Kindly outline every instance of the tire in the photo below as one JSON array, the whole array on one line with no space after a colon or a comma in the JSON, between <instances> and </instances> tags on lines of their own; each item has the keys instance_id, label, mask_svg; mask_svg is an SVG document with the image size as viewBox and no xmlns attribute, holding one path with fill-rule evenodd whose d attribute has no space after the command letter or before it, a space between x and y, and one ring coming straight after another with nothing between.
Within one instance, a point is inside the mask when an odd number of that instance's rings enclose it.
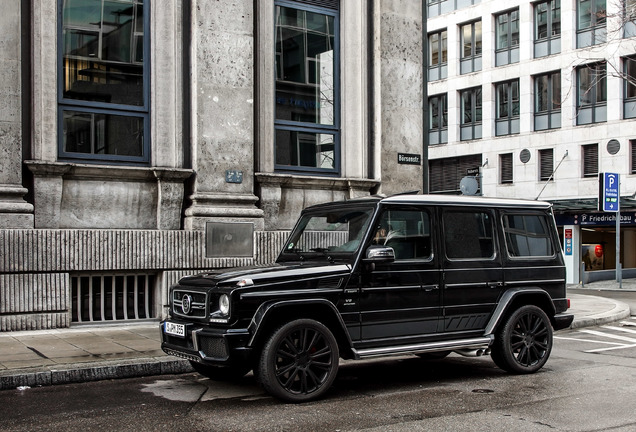
<instances>
[{"instance_id":1,"label":"tire","mask_svg":"<svg viewBox=\"0 0 636 432\"><path fill-rule=\"evenodd\" d=\"M250 370L250 368L246 366L232 366L224 367L208 365L192 361L189 361L196 372L215 381L222 381L226 382L239 380L245 376Z\"/></svg>"},{"instance_id":2,"label":"tire","mask_svg":"<svg viewBox=\"0 0 636 432\"><path fill-rule=\"evenodd\" d=\"M330 330L323 324L314 320L306 319L299 319L285 324L273 332L265 344L262 351L256 374L261 384L268 393L284 401L295 403L305 402L319 398L329 389L337 374L339 358L339 350L337 342Z\"/></svg>"},{"instance_id":3,"label":"tire","mask_svg":"<svg viewBox=\"0 0 636 432\"><path fill-rule=\"evenodd\" d=\"M497 366L511 373L526 374L534 373L543 367L550 355L553 343L553 331L548 317L544 311L535 305L526 305L516 310L510 315L497 333L492 349L491 357Z\"/></svg>"}]
</instances>

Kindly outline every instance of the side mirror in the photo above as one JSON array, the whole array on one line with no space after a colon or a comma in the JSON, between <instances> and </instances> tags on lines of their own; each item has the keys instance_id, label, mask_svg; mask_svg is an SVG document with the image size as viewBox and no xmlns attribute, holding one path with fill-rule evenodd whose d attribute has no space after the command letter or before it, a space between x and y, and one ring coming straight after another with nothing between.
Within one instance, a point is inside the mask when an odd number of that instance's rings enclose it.
<instances>
[{"instance_id":1,"label":"side mirror","mask_svg":"<svg viewBox=\"0 0 636 432\"><path fill-rule=\"evenodd\" d=\"M372 263L384 263L393 262L395 259L395 253L393 248L391 247L379 245L374 245L369 247L366 251L366 257L363 262Z\"/></svg>"}]
</instances>

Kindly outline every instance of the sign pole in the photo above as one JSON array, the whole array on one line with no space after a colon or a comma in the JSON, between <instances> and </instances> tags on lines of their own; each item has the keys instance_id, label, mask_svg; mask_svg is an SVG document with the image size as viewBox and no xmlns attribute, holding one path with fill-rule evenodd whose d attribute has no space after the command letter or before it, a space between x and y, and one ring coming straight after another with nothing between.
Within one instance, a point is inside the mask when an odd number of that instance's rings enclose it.
<instances>
[{"instance_id":1,"label":"sign pole","mask_svg":"<svg viewBox=\"0 0 636 432\"><path fill-rule=\"evenodd\" d=\"M620 207L620 180L618 180L617 190L618 199L617 203L618 207L618 210L616 214L616 280L619 284L619 289L622 289L622 265L620 261L620 222L621 218Z\"/></svg>"},{"instance_id":2,"label":"sign pole","mask_svg":"<svg viewBox=\"0 0 636 432\"><path fill-rule=\"evenodd\" d=\"M619 284L619 288L622 288L622 270L620 260L620 225L621 221L620 206L620 175L617 173L599 173L599 211L608 212L614 212L616 216L616 264L616 280Z\"/></svg>"}]
</instances>

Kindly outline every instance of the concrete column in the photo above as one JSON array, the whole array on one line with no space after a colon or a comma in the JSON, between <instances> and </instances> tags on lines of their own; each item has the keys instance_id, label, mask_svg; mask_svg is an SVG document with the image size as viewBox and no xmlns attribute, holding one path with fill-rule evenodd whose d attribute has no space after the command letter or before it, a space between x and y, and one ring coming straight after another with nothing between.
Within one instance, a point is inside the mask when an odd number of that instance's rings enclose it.
<instances>
[{"instance_id":1,"label":"concrete column","mask_svg":"<svg viewBox=\"0 0 636 432\"><path fill-rule=\"evenodd\" d=\"M380 15L379 37L374 40L380 45L380 50L374 50L376 56L373 60L377 66L381 99L378 108L381 138L376 145L381 145L381 167L382 193L389 194L422 189L422 165L398 164L398 153L423 154L423 90L425 69L422 57L422 2L399 0L384 0L375 2L375 12Z\"/></svg>"},{"instance_id":2,"label":"concrete column","mask_svg":"<svg viewBox=\"0 0 636 432\"><path fill-rule=\"evenodd\" d=\"M580 282L581 248L581 235L580 226L576 225L566 225L563 227L564 231L564 257L566 268L566 283L571 284L577 284Z\"/></svg>"},{"instance_id":3,"label":"concrete column","mask_svg":"<svg viewBox=\"0 0 636 432\"><path fill-rule=\"evenodd\" d=\"M192 165L196 173L190 207L186 209L185 230L203 230L207 221L252 221L256 229L263 229L263 212L256 207L257 198L254 194L254 105L254 1L244 0L224 3L220 8L217 3L206 0L193 0L191 12L192 27L184 31L191 31L192 126Z\"/></svg>"},{"instance_id":4,"label":"concrete column","mask_svg":"<svg viewBox=\"0 0 636 432\"><path fill-rule=\"evenodd\" d=\"M623 268L636 268L636 231L629 229L622 230L623 236L623 242L622 246L623 250Z\"/></svg>"},{"instance_id":5,"label":"concrete column","mask_svg":"<svg viewBox=\"0 0 636 432\"><path fill-rule=\"evenodd\" d=\"M3 31L2 41L0 45L0 74L3 78L0 82L0 150L0 228L33 228L34 221L33 212L33 206L25 201L24 197L28 190L22 186L22 104L21 53L22 42L21 33L21 2L17 1L3 2L3 9L0 15L0 27Z\"/></svg>"}]
</instances>

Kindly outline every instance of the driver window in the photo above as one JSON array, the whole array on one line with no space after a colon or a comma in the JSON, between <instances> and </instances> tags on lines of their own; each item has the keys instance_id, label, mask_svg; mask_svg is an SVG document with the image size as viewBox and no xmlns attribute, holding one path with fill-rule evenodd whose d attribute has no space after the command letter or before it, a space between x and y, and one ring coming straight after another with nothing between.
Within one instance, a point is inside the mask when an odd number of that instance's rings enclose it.
<instances>
[{"instance_id":1,"label":"driver window","mask_svg":"<svg viewBox=\"0 0 636 432\"><path fill-rule=\"evenodd\" d=\"M373 244L385 245L393 248L395 252L395 260L422 259L431 258L430 216L426 211L406 210L388 210L382 214L373 238Z\"/></svg>"}]
</instances>

